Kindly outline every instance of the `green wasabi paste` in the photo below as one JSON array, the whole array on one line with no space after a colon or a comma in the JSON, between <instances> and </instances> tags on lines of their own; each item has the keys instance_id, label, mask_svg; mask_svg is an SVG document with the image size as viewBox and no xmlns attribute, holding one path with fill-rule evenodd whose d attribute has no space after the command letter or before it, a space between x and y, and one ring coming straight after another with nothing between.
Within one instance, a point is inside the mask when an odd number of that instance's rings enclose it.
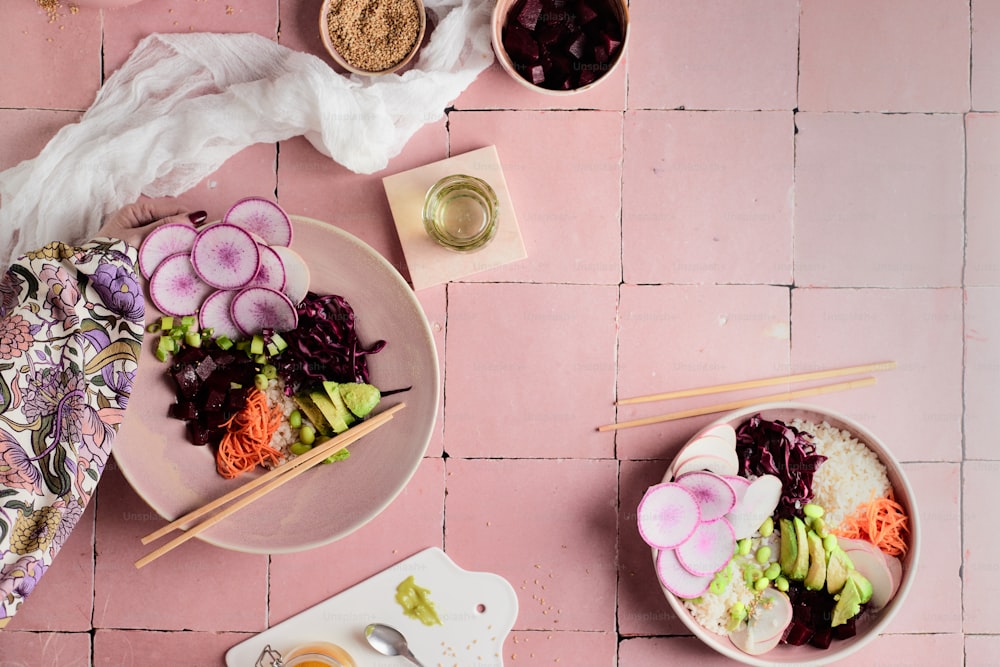
<instances>
[{"instance_id":1,"label":"green wasabi paste","mask_svg":"<svg viewBox=\"0 0 1000 667\"><path fill-rule=\"evenodd\" d=\"M430 591L417 585L412 574L397 586L395 599L403 609L404 614L428 626L435 625L443 625L437 614L434 604L429 598Z\"/></svg>"}]
</instances>

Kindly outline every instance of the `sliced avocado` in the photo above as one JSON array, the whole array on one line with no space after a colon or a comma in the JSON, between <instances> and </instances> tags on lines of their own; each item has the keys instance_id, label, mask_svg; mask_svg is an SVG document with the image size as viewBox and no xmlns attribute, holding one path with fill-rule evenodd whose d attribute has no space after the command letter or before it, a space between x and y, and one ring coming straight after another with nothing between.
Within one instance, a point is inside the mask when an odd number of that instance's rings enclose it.
<instances>
[{"instance_id":1,"label":"sliced avocado","mask_svg":"<svg viewBox=\"0 0 1000 667\"><path fill-rule=\"evenodd\" d=\"M836 627L842 624L859 613L861 602L861 594L854 579L849 576L839 596L833 611L831 627Z\"/></svg>"},{"instance_id":2,"label":"sliced avocado","mask_svg":"<svg viewBox=\"0 0 1000 667\"><path fill-rule=\"evenodd\" d=\"M827 592L831 594L836 594L841 591L848 577L849 572L853 569L853 564L845 552L838 546L833 549L829 554L827 565L827 579L826 584Z\"/></svg>"},{"instance_id":3,"label":"sliced avocado","mask_svg":"<svg viewBox=\"0 0 1000 667\"><path fill-rule=\"evenodd\" d=\"M293 399L301 411L312 424L320 434L329 436L333 433L333 429L320 410L308 395L303 394L294 396Z\"/></svg>"},{"instance_id":4,"label":"sliced avocado","mask_svg":"<svg viewBox=\"0 0 1000 667\"><path fill-rule=\"evenodd\" d=\"M779 563L782 573L788 576L792 571L793 566L798 554L798 546L795 533L794 525L791 519L780 519L779 523L780 529L780 540Z\"/></svg>"},{"instance_id":5,"label":"sliced avocado","mask_svg":"<svg viewBox=\"0 0 1000 667\"><path fill-rule=\"evenodd\" d=\"M860 603L863 604L867 603L872 598L873 588L871 582L859 572L856 570L851 570L848 575L848 579L854 582L860 594Z\"/></svg>"},{"instance_id":6,"label":"sliced avocado","mask_svg":"<svg viewBox=\"0 0 1000 667\"><path fill-rule=\"evenodd\" d=\"M799 517L793 517L793 522L798 550L790 571L787 576L793 580L800 581L804 579L808 573L810 556L808 545L807 533L805 525Z\"/></svg>"},{"instance_id":7,"label":"sliced avocado","mask_svg":"<svg viewBox=\"0 0 1000 667\"><path fill-rule=\"evenodd\" d=\"M826 555L824 549L822 540L815 532L810 530L807 534L807 539L809 551L810 564L804 582L804 586L810 590L822 590L824 586L827 575Z\"/></svg>"},{"instance_id":8,"label":"sliced avocado","mask_svg":"<svg viewBox=\"0 0 1000 667\"><path fill-rule=\"evenodd\" d=\"M341 383L339 387L339 391L348 409L359 418L364 418L376 407L380 400L381 396L380 391L375 386L368 384L351 382L349 383Z\"/></svg>"},{"instance_id":9,"label":"sliced avocado","mask_svg":"<svg viewBox=\"0 0 1000 667\"><path fill-rule=\"evenodd\" d=\"M310 392L309 397L315 405L323 414L333 432L338 434L348 430L348 425L336 407L324 393L318 391Z\"/></svg>"},{"instance_id":10,"label":"sliced avocado","mask_svg":"<svg viewBox=\"0 0 1000 667\"><path fill-rule=\"evenodd\" d=\"M339 383L332 381L323 381L323 388L326 395L337 411L340 418L349 426L356 421L355 415L349 410L342 397L339 388Z\"/></svg>"}]
</instances>

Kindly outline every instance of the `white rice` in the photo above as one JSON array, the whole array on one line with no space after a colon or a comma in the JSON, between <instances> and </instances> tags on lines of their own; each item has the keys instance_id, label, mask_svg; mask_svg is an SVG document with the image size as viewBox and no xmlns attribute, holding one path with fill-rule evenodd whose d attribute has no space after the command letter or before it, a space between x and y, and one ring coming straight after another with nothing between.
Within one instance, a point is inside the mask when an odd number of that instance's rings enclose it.
<instances>
[{"instance_id":1,"label":"white rice","mask_svg":"<svg viewBox=\"0 0 1000 667\"><path fill-rule=\"evenodd\" d=\"M847 431L838 429L825 422L818 424L801 420L793 420L791 425L812 435L816 448L816 453L827 457L827 461L820 465L813 479L814 502L825 509L824 520L829 528L836 528L861 505L875 498L887 495L891 488L886 469L874 452Z\"/></svg>"}]
</instances>

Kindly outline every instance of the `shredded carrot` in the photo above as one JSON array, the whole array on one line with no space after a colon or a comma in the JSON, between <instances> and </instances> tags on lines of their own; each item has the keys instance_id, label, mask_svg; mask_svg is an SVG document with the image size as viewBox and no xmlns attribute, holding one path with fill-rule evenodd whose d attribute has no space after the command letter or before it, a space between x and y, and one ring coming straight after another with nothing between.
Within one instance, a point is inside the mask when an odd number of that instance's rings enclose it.
<instances>
[{"instance_id":1,"label":"shredded carrot","mask_svg":"<svg viewBox=\"0 0 1000 667\"><path fill-rule=\"evenodd\" d=\"M841 537L866 540L878 547L886 554L894 556L901 556L905 554L908 547L905 536L909 531L908 518L903 507L895 501L891 489L888 496L876 498L859 506L854 513L846 517L834 533Z\"/></svg>"},{"instance_id":2,"label":"shredded carrot","mask_svg":"<svg viewBox=\"0 0 1000 667\"><path fill-rule=\"evenodd\" d=\"M277 463L281 457L281 452L270 446L272 437L282 423L283 413L280 406L270 406L266 394L254 388L248 395L246 403L243 409L226 422L227 431L220 442L217 453L217 470L223 478L231 479L264 463Z\"/></svg>"}]
</instances>

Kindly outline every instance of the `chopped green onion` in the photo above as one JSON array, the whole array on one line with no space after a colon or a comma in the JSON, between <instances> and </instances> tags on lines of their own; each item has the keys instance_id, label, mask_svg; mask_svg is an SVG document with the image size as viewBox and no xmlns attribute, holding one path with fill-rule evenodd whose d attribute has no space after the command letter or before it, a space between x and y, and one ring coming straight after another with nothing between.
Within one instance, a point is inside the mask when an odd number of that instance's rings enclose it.
<instances>
[{"instance_id":1,"label":"chopped green onion","mask_svg":"<svg viewBox=\"0 0 1000 667\"><path fill-rule=\"evenodd\" d=\"M223 351L231 349L234 345L232 340L225 336L219 336L215 341L217 346Z\"/></svg>"}]
</instances>

